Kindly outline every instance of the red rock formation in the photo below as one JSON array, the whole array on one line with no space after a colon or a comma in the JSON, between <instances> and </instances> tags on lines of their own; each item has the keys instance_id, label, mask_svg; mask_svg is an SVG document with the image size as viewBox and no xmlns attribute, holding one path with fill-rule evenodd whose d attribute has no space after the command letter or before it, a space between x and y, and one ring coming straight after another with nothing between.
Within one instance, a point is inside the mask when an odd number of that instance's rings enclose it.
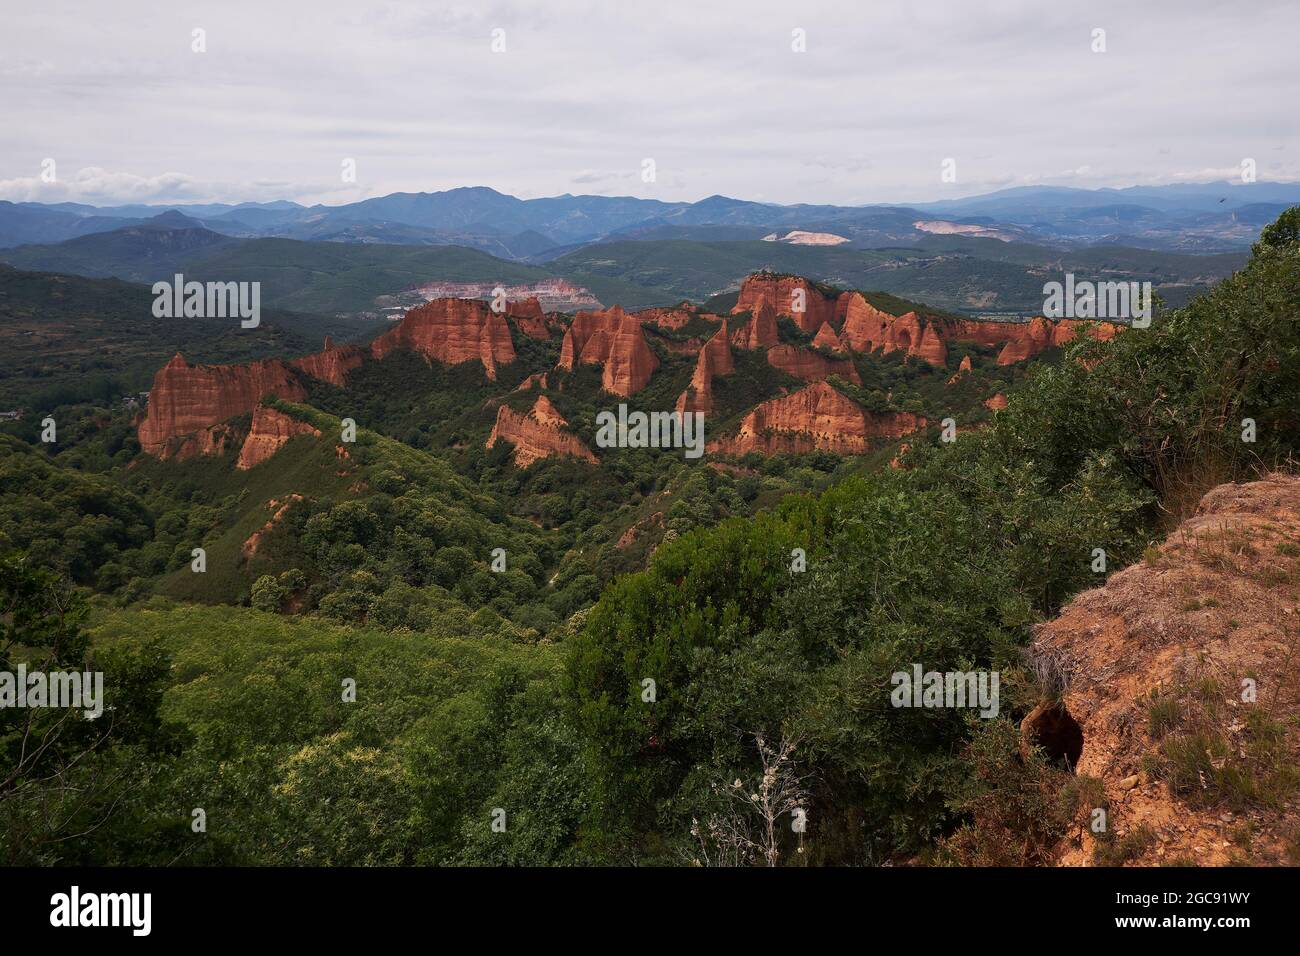
<instances>
[{"instance_id":1,"label":"red rock formation","mask_svg":"<svg viewBox=\"0 0 1300 956\"><path fill-rule=\"evenodd\" d=\"M641 323L654 325L664 329L675 330L683 327L696 315L695 306L685 301L675 307L669 308L653 308L640 310L634 313Z\"/></svg>"},{"instance_id":2,"label":"red rock formation","mask_svg":"<svg viewBox=\"0 0 1300 956\"><path fill-rule=\"evenodd\" d=\"M281 360L263 360L242 365L226 366L189 365L178 352L155 376L146 415L139 425L138 438L144 452L159 458L181 458L222 452L229 437L229 431L219 424L231 418L251 412L268 395L299 402L307 396L293 368Z\"/></svg>"},{"instance_id":3,"label":"red rock formation","mask_svg":"<svg viewBox=\"0 0 1300 956\"><path fill-rule=\"evenodd\" d=\"M892 469L899 469L903 468L901 458L910 451L910 443L902 443L899 448L894 458L890 460L889 467Z\"/></svg>"},{"instance_id":4,"label":"red rock formation","mask_svg":"<svg viewBox=\"0 0 1300 956\"><path fill-rule=\"evenodd\" d=\"M558 366L571 371L580 361L592 364L603 364L608 356L611 336L617 329L626 314L620 306L614 306L608 310L582 311L577 313L564 335Z\"/></svg>"},{"instance_id":5,"label":"red rock formation","mask_svg":"<svg viewBox=\"0 0 1300 956\"><path fill-rule=\"evenodd\" d=\"M747 277L742 284L733 313L747 311L756 315L759 309L767 305L775 315L789 315L803 331L813 332L835 317L836 300L825 297L807 278L759 273ZM802 298L804 310L796 313L797 298Z\"/></svg>"},{"instance_id":6,"label":"red rock formation","mask_svg":"<svg viewBox=\"0 0 1300 956\"><path fill-rule=\"evenodd\" d=\"M999 392L982 403L991 410L997 411L1006 408L1008 404L1008 399L1004 394Z\"/></svg>"},{"instance_id":7,"label":"red rock formation","mask_svg":"<svg viewBox=\"0 0 1300 956\"><path fill-rule=\"evenodd\" d=\"M712 374L722 376L729 375L734 372L734 362L730 351L729 336L727 321L724 317L718 330L709 340L701 350L702 354L707 353L711 364Z\"/></svg>"},{"instance_id":8,"label":"red rock formation","mask_svg":"<svg viewBox=\"0 0 1300 956\"><path fill-rule=\"evenodd\" d=\"M225 424L216 424L205 428L195 433L174 437L169 441L160 457L164 459L185 460L197 457L222 455L238 440L239 436L235 429Z\"/></svg>"},{"instance_id":9,"label":"red rock formation","mask_svg":"<svg viewBox=\"0 0 1300 956\"><path fill-rule=\"evenodd\" d=\"M813 346L839 352L848 351L840 336L836 334L829 322L825 322L819 329L812 342Z\"/></svg>"},{"instance_id":10,"label":"red rock formation","mask_svg":"<svg viewBox=\"0 0 1300 956\"><path fill-rule=\"evenodd\" d=\"M697 411L709 414L713 409L711 382L715 375L730 375L734 370L734 363L731 355L727 323L724 318L719 329L700 351L691 382L676 402L676 411L683 413Z\"/></svg>"},{"instance_id":11,"label":"red rock formation","mask_svg":"<svg viewBox=\"0 0 1300 956\"><path fill-rule=\"evenodd\" d=\"M507 441L514 445L513 460L518 467L525 468L536 461L554 455L570 455L596 464L598 459L577 436L564 430L568 423L546 396L539 395L531 410L526 414L521 414L504 405L499 408L496 422L486 442L486 447L492 448L499 439Z\"/></svg>"},{"instance_id":12,"label":"red rock formation","mask_svg":"<svg viewBox=\"0 0 1300 956\"><path fill-rule=\"evenodd\" d=\"M347 377L350 372L361 365L364 357L364 350L356 346L334 346L330 337L326 336L324 340L324 350L316 354L290 360L289 364L314 378L341 387L346 384Z\"/></svg>"},{"instance_id":13,"label":"red rock formation","mask_svg":"<svg viewBox=\"0 0 1300 956\"><path fill-rule=\"evenodd\" d=\"M1008 365L1031 358L1051 348L1066 344L1076 336L1082 320L1050 320L1037 316L1028 323L994 322L970 320L966 321L952 321L944 323L941 332L946 339L989 345L1004 345L997 358L998 365ZM1111 323L1094 323L1090 335L1100 340L1111 340L1121 327Z\"/></svg>"},{"instance_id":14,"label":"red rock formation","mask_svg":"<svg viewBox=\"0 0 1300 956\"><path fill-rule=\"evenodd\" d=\"M536 387L540 390L548 388L546 373L534 373L526 378L514 391L526 391Z\"/></svg>"},{"instance_id":15,"label":"red rock formation","mask_svg":"<svg viewBox=\"0 0 1300 956\"><path fill-rule=\"evenodd\" d=\"M427 359L450 365L477 360L482 363L488 379L495 381L498 366L512 363L516 357L508 325L502 315L495 313L484 303L478 300L454 299L437 299L409 311L397 327L382 335L371 343L371 351L375 358L382 359L398 349L411 349Z\"/></svg>"},{"instance_id":16,"label":"red rock formation","mask_svg":"<svg viewBox=\"0 0 1300 956\"><path fill-rule=\"evenodd\" d=\"M869 441L873 437L900 437L924 427L925 420L910 413L898 412L879 414L868 412L825 382L819 382L792 394L762 403L746 416L735 436L717 440L709 444L708 451L737 455L755 451L770 454L783 452L800 453L822 450L843 454L859 454L867 450Z\"/></svg>"},{"instance_id":17,"label":"red rock formation","mask_svg":"<svg viewBox=\"0 0 1300 956\"><path fill-rule=\"evenodd\" d=\"M972 365L969 355L963 357L957 372L949 379L947 384L954 384L964 375L969 375L972 371Z\"/></svg>"},{"instance_id":18,"label":"red rock formation","mask_svg":"<svg viewBox=\"0 0 1300 956\"><path fill-rule=\"evenodd\" d=\"M845 292L837 299L837 312L843 319L841 334L853 351L870 352L884 345L890 324L895 317L874 307L859 292Z\"/></svg>"},{"instance_id":19,"label":"red rock formation","mask_svg":"<svg viewBox=\"0 0 1300 956\"><path fill-rule=\"evenodd\" d=\"M602 385L605 390L615 395L628 396L646 386L658 364L658 360L647 344L637 316L628 315L619 305L608 310L579 312L565 333L558 366L571 371L578 362L603 365Z\"/></svg>"},{"instance_id":20,"label":"red rock formation","mask_svg":"<svg viewBox=\"0 0 1300 956\"><path fill-rule=\"evenodd\" d=\"M804 381L821 381L833 375L837 375L855 384L861 384L860 378L852 361L847 359L841 360L830 359L814 351L786 344L768 349L766 354L769 365Z\"/></svg>"},{"instance_id":21,"label":"red rock formation","mask_svg":"<svg viewBox=\"0 0 1300 956\"><path fill-rule=\"evenodd\" d=\"M875 308L859 292L841 294L837 304L844 317L842 337L853 351L868 352L880 349L885 353L901 350L910 356L915 356L939 368L946 363L946 347L941 329L934 322L923 320L915 311L896 317Z\"/></svg>"},{"instance_id":22,"label":"red rock formation","mask_svg":"<svg viewBox=\"0 0 1300 956\"><path fill-rule=\"evenodd\" d=\"M922 318L912 311L898 318L871 306L859 292L845 292L837 299L837 313L843 320L841 338L855 352L868 352L881 348L886 352L902 350L939 367L946 363L946 343L956 341L987 345L1004 345L997 362L1003 366L1030 358L1050 348L1071 341L1077 332L1078 320L1061 320L1053 322L1038 317L1028 323ZM1094 324L1092 335L1103 340L1112 338L1119 327L1108 323Z\"/></svg>"},{"instance_id":23,"label":"red rock formation","mask_svg":"<svg viewBox=\"0 0 1300 956\"><path fill-rule=\"evenodd\" d=\"M997 365L1006 365L1025 360L1051 347L1054 331L1051 321L1037 316L1026 325L1016 328L997 358Z\"/></svg>"},{"instance_id":24,"label":"red rock formation","mask_svg":"<svg viewBox=\"0 0 1300 956\"><path fill-rule=\"evenodd\" d=\"M320 430L265 405L259 405L254 412L250 430L244 441L236 462L236 469L247 470L269 459L294 436L305 434L321 437Z\"/></svg>"},{"instance_id":25,"label":"red rock formation","mask_svg":"<svg viewBox=\"0 0 1300 956\"><path fill-rule=\"evenodd\" d=\"M635 317L624 315L612 338L608 357L605 361L602 378L602 385L606 392L625 397L630 396L646 386L659 363L653 352L646 343L640 323Z\"/></svg>"},{"instance_id":26,"label":"red rock formation","mask_svg":"<svg viewBox=\"0 0 1300 956\"><path fill-rule=\"evenodd\" d=\"M515 323L522 333L534 339L546 340L552 337L552 325L544 312L539 300L534 296L522 300L507 302L506 313Z\"/></svg>"},{"instance_id":27,"label":"red rock formation","mask_svg":"<svg viewBox=\"0 0 1300 956\"><path fill-rule=\"evenodd\" d=\"M761 302L748 323L735 331L732 336L732 344L746 350L753 350L762 347L771 347L779 344L779 338L775 312L769 303Z\"/></svg>"},{"instance_id":28,"label":"red rock formation","mask_svg":"<svg viewBox=\"0 0 1300 956\"><path fill-rule=\"evenodd\" d=\"M936 367L942 367L946 365L947 349L933 323L925 325L919 341L915 347L915 354L923 360Z\"/></svg>"}]
</instances>

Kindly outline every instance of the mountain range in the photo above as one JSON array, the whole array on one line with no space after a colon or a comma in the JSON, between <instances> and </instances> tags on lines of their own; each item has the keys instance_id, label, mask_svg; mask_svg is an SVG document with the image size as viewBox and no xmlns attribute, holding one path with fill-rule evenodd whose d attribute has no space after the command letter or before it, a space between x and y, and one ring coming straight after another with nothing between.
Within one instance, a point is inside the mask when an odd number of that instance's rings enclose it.
<instances>
[{"instance_id":1,"label":"mountain range","mask_svg":"<svg viewBox=\"0 0 1300 956\"><path fill-rule=\"evenodd\" d=\"M508 260L540 261L592 243L632 239L759 240L772 235L777 242L792 232L831 233L856 249L915 244L938 232L974 232L1064 248L1100 243L1121 244L1153 249L1209 252L1245 249L1260 227L1300 199L1300 183L1205 183L1095 190L1058 187L1021 187L958 199L895 205L842 206L811 204L779 205L714 195L696 202L666 202L647 198L568 195L524 200L483 186L417 193L397 193L334 206L304 206L294 202L124 205L100 207L77 203L0 202L0 248L60 241L134 225L173 209L213 232L236 239L272 237L343 242L424 245L454 244L479 249Z\"/></svg>"},{"instance_id":2,"label":"mountain range","mask_svg":"<svg viewBox=\"0 0 1300 956\"><path fill-rule=\"evenodd\" d=\"M170 280L177 271L199 280L261 282L264 304L297 311L396 318L406 309L430 298L418 290L440 283L539 285L563 280L590 300L641 309L736 292L745 276L763 270L797 273L822 282L889 293L960 312L1034 315L1041 310L1044 278L1066 272L1098 278L1149 281L1169 304L1178 305L1243 264L1245 250L1200 254L1104 243L1064 247L1027 241L1010 227L953 223L949 220L915 219L917 211L876 210L877 226L888 221L892 244L865 245L855 240L841 241L842 233L858 234L850 222L809 222L806 231L768 225L642 225L595 241L554 248L525 260L457 243L410 243L394 232L388 241L321 241L301 238L232 236L209 228L216 221L169 210L146 219L84 218L126 224L62 240L0 248L0 260L20 269L147 282ZM691 212L691 216L725 218L727 212L717 207L713 213ZM732 207L737 218L748 210Z\"/></svg>"}]
</instances>

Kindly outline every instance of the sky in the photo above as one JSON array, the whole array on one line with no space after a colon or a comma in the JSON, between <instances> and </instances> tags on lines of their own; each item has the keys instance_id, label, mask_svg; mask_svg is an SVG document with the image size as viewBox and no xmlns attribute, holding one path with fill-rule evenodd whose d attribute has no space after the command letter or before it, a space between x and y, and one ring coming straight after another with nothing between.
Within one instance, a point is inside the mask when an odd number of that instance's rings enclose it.
<instances>
[{"instance_id":1,"label":"sky","mask_svg":"<svg viewBox=\"0 0 1300 956\"><path fill-rule=\"evenodd\" d=\"M1300 2L1264 0L1243 4L1189 0L1040 0L853 0L779 3L762 0L561 0L454 2L102 0L3 2L0 24L0 200L99 204L290 200L339 204L394 192L484 185L525 198L575 193L693 201L715 194L765 202L857 204L939 200L1021 185L1122 186L1240 179L1242 160L1253 159L1259 181L1300 181L1300 71L1295 68Z\"/></svg>"}]
</instances>

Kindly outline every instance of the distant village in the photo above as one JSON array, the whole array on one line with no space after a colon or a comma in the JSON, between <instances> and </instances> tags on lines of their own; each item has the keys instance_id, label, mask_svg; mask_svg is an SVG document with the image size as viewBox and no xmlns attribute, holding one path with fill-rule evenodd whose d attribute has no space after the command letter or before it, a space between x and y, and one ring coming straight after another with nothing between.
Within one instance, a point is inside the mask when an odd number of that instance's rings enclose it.
<instances>
[{"instance_id":1,"label":"distant village","mask_svg":"<svg viewBox=\"0 0 1300 956\"><path fill-rule=\"evenodd\" d=\"M147 406L150 390L146 390L122 396L117 400L121 406L129 410L138 410ZM24 417L27 409L21 407L16 409L0 410L0 422L21 421Z\"/></svg>"}]
</instances>

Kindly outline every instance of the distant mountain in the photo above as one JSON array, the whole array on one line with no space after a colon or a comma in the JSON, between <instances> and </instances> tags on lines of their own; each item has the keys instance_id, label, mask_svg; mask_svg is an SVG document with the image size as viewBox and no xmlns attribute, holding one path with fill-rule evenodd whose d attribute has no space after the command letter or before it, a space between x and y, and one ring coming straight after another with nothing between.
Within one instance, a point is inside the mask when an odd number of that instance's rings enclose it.
<instances>
[{"instance_id":1,"label":"distant mountain","mask_svg":"<svg viewBox=\"0 0 1300 956\"><path fill-rule=\"evenodd\" d=\"M540 233L526 232L493 240L498 254L441 242L401 242L423 227L341 222L335 241L225 236L174 210L139 223L54 244L0 249L0 260L24 269L151 282L181 272L193 280L260 281L264 306L336 314L389 311L418 302L412 289L434 282L526 284L561 277L603 301L638 307L673 304L685 298L697 301L734 289L744 276L764 268L796 273L834 284L879 290L959 311L1031 312L1041 308L1043 275L1063 271L1152 281L1172 305L1230 273L1244 261L1243 252L1197 255L1108 243L1066 249L1024 240L1033 230L987 226L979 217L966 226L947 228L942 220L909 219L914 212L881 206L841 220L817 220L806 231L847 238L848 242L827 246L763 240L766 235L788 236L790 227L666 224L633 228L595 242L552 248ZM1258 235L1258 207L1245 207L1240 227L1250 239ZM1135 216L1124 221L1133 228L1142 221Z\"/></svg>"},{"instance_id":2,"label":"distant mountain","mask_svg":"<svg viewBox=\"0 0 1300 956\"><path fill-rule=\"evenodd\" d=\"M26 245L0 251L0 259L18 268L49 272L58 272L93 277L114 277L135 281L153 281L179 270L199 254L208 253L239 241L208 230L197 221L173 210L147 220L109 231L99 232L52 245Z\"/></svg>"},{"instance_id":3,"label":"distant mountain","mask_svg":"<svg viewBox=\"0 0 1300 956\"><path fill-rule=\"evenodd\" d=\"M302 206L293 202L96 207L79 204L0 203L0 248L36 243L54 243L139 222L169 210L178 211L212 232L236 238L281 238L342 243L464 246L507 259L543 262L589 243L649 239L749 239L780 231L828 232L848 238L850 247L865 249L921 244L933 233L985 235L1063 248L1105 243L1152 249L1210 253L1246 249L1261 227L1290 205L1300 203L1300 183L1213 183L1095 190L1055 187L1020 187L972 197L906 205L839 206L810 204L778 205L714 195L693 203L624 197L570 195L524 200L487 187L465 187L430 193L398 193L335 206Z\"/></svg>"}]
</instances>

